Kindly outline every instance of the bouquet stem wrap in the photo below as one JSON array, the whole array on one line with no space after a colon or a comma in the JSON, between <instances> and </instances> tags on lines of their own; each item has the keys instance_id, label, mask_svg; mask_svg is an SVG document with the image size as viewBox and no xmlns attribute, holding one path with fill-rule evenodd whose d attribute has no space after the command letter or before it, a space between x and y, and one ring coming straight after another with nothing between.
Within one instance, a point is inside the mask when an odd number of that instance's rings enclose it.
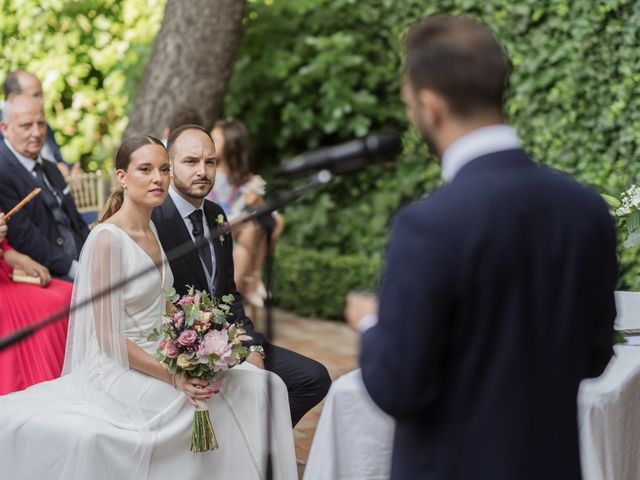
<instances>
[{"instance_id":1,"label":"bouquet stem wrap","mask_svg":"<svg viewBox=\"0 0 640 480\"><path fill-rule=\"evenodd\" d=\"M193 426L192 431L192 437L191 452L203 452L217 449L219 447L212 425L209 414L207 402L198 400L195 401L197 405L195 409Z\"/></svg>"}]
</instances>

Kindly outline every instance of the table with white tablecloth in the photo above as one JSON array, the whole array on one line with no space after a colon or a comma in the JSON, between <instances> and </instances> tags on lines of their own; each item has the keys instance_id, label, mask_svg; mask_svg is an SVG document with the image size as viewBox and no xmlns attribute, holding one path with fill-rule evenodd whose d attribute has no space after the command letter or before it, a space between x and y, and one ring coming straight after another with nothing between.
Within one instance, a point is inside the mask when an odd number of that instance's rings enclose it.
<instances>
[{"instance_id":1,"label":"table with white tablecloth","mask_svg":"<svg viewBox=\"0 0 640 480\"><path fill-rule=\"evenodd\" d=\"M582 381L577 399L580 435L580 449L584 480L640 480L640 346L620 345L615 347L615 355L602 376ZM380 480L389 478L394 425L391 418L378 409L367 394L358 368L334 382L327 396L314 438L305 471L304 480ZM640 319L640 292L618 292L618 307L617 328L638 330Z\"/></svg>"}]
</instances>

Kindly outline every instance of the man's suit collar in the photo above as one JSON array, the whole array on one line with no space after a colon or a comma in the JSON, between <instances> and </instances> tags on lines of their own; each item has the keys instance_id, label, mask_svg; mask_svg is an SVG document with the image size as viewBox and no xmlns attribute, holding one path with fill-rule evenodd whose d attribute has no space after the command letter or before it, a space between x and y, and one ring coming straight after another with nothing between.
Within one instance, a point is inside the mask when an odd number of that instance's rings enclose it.
<instances>
[{"instance_id":1,"label":"man's suit collar","mask_svg":"<svg viewBox=\"0 0 640 480\"><path fill-rule=\"evenodd\" d=\"M0 141L0 156L4 157L9 167L13 169L16 176L26 186L28 190L32 190L40 186L40 185L29 171L20 162L13 152L4 141ZM33 201L40 201L51 211L58 205L56 200L45 187Z\"/></svg>"},{"instance_id":2,"label":"man's suit collar","mask_svg":"<svg viewBox=\"0 0 640 480\"><path fill-rule=\"evenodd\" d=\"M445 150L442 160L442 176L446 182L451 182L462 168L469 163L477 159L493 153L507 150L511 150L520 148L520 144L518 136L514 128L504 124L497 124L476 129L467 133L455 141Z\"/></svg>"},{"instance_id":3,"label":"man's suit collar","mask_svg":"<svg viewBox=\"0 0 640 480\"><path fill-rule=\"evenodd\" d=\"M458 180L474 174L494 170L500 170L513 168L532 167L536 167L537 165L522 148L505 150L476 157L473 161L468 163L461 168L451 183L455 184Z\"/></svg>"}]
</instances>

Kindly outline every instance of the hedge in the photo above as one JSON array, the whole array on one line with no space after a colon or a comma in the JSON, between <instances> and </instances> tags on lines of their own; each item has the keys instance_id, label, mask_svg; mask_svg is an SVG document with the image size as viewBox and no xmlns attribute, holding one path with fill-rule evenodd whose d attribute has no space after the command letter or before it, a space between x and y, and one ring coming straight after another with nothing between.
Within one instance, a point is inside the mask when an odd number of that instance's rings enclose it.
<instances>
[{"instance_id":1,"label":"hedge","mask_svg":"<svg viewBox=\"0 0 640 480\"><path fill-rule=\"evenodd\" d=\"M283 244L279 244L276 253L274 271L274 299L278 305L302 315L329 318L342 318L344 309L346 295L352 290L376 290L380 261L378 257L371 258L354 255L334 255Z\"/></svg>"},{"instance_id":2,"label":"hedge","mask_svg":"<svg viewBox=\"0 0 640 480\"><path fill-rule=\"evenodd\" d=\"M489 25L498 35L513 62L513 71L507 101L507 118L518 130L524 146L536 160L568 173L601 192L616 195L640 176L640 110L638 48L640 41L640 0L608 0L574 2L569 0L402 0L374 0L367 2L352 0L298 0L294 2L251 0L243 43L227 98L227 113L247 121L252 136L258 164L262 170L308 148L338 143L369 130L389 128L404 132L405 150L397 162L339 179L336 184L285 210L287 221L286 241L299 247L365 257L380 253L386 241L389 220L398 207L432 190L439 182L439 171L405 120L398 83L401 66L403 35L409 25L426 15L441 12L470 14ZM635 289L640 285L640 262L637 249L619 252L622 266L620 288Z\"/></svg>"}]
</instances>

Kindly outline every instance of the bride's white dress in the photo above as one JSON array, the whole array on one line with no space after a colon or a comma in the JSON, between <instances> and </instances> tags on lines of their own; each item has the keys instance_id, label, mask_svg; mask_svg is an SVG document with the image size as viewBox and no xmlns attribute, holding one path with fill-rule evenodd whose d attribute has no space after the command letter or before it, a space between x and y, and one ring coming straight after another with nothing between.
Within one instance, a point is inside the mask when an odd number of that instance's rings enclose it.
<instances>
[{"instance_id":1,"label":"bride's white dress","mask_svg":"<svg viewBox=\"0 0 640 480\"><path fill-rule=\"evenodd\" d=\"M165 292L172 287L173 278L165 254L162 272L155 269L120 290L77 310L71 318L67 353L62 377L0 398L0 466L2 479L162 479L181 480L206 478L244 480L265 478L266 448L267 379L272 385L271 423L274 479L297 479L294 445L286 388L280 377L245 363L219 375L225 382L222 392L209 400L209 411L219 446L217 450L200 453L190 452L192 422L194 410L184 393L159 380L129 368L126 353L126 339L152 354L157 346L146 339L151 330L160 324ZM102 224L94 228L83 249L72 301L77 304L109 285L153 265L152 259L124 232L111 224Z\"/></svg>"}]
</instances>

